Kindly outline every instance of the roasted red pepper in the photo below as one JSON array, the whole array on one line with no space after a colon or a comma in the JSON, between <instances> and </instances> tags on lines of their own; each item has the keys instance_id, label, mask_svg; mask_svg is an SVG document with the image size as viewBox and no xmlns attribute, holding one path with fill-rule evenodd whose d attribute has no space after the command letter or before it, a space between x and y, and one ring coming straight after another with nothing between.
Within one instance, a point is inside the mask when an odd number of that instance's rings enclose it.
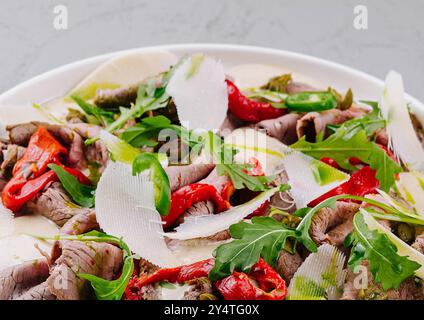
<instances>
[{"instance_id":1,"label":"roasted red pepper","mask_svg":"<svg viewBox=\"0 0 424 320\"><path fill-rule=\"evenodd\" d=\"M368 166L363 167L363 168L352 174L349 180L333 189L316 199L309 203L308 206L313 207L325 200L333 196L345 194L359 196L364 196L368 194L375 193L377 188L379 188L379 181L375 178L376 171L372 169Z\"/></svg>"},{"instance_id":2,"label":"roasted red pepper","mask_svg":"<svg viewBox=\"0 0 424 320\"><path fill-rule=\"evenodd\" d=\"M284 281L277 272L273 269L261 258L252 268L249 274L235 272L230 276L216 282L215 285L218 290L226 300L283 300L287 294L286 286ZM132 278L127 287L125 293L125 299L130 300L141 300L140 291L143 286L160 282L165 281L172 283L184 283L191 280L208 276L214 265L214 259L208 259L188 265L181 266L174 268L161 269L150 275ZM253 283L256 282L258 286Z\"/></svg>"},{"instance_id":3,"label":"roasted red pepper","mask_svg":"<svg viewBox=\"0 0 424 320\"><path fill-rule=\"evenodd\" d=\"M46 171L48 164L53 163L59 163L59 157L68 153L67 149L60 144L44 127L39 127L37 131L32 135L27 148L23 156L15 165L13 169L13 176L21 176L25 178L35 178L42 174Z\"/></svg>"},{"instance_id":4,"label":"roasted red pepper","mask_svg":"<svg viewBox=\"0 0 424 320\"><path fill-rule=\"evenodd\" d=\"M233 272L232 275L216 282L215 285L218 291L221 293L225 300L283 300L287 294L287 290L285 282L278 273L261 258L252 268L248 274L237 272Z\"/></svg>"},{"instance_id":5,"label":"roasted red pepper","mask_svg":"<svg viewBox=\"0 0 424 320\"><path fill-rule=\"evenodd\" d=\"M214 265L214 259L208 259L191 264L172 268L161 269L147 276L133 277L128 284L125 293L125 300L141 300L140 291L143 286L160 282L165 281L172 283L183 283L197 278L207 277Z\"/></svg>"},{"instance_id":6,"label":"roasted red pepper","mask_svg":"<svg viewBox=\"0 0 424 320\"><path fill-rule=\"evenodd\" d=\"M209 200L213 201L217 213L230 209L230 203L224 199L218 191L215 186L207 184L192 184L183 187L172 193L171 198L171 207L168 215L162 217L162 219L165 223L163 228L167 228L173 225L178 218L195 203Z\"/></svg>"},{"instance_id":7,"label":"roasted red pepper","mask_svg":"<svg viewBox=\"0 0 424 320\"><path fill-rule=\"evenodd\" d=\"M287 109L279 109L274 107L269 103L255 101L249 98L242 94L240 90L230 80L226 80L228 93L228 110L238 118L243 121L255 123L262 121L262 120L273 119L277 118L287 113Z\"/></svg>"},{"instance_id":8,"label":"roasted red pepper","mask_svg":"<svg viewBox=\"0 0 424 320\"><path fill-rule=\"evenodd\" d=\"M51 171L46 172L50 163L54 163L60 165L60 157L67 154L67 150L43 127L39 127L36 133L31 137L28 147L23 156L15 165L13 169L13 176L2 191L2 201L4 206L14 212L19 211L23 206L27 202L36 196L39 192L43 190L46 185L53 181L57 181L58 179L55 173ZM89 179L78 170L64 167L68 172L76 177L81 183L90 184Z\"/></svg>"}]
</instances>

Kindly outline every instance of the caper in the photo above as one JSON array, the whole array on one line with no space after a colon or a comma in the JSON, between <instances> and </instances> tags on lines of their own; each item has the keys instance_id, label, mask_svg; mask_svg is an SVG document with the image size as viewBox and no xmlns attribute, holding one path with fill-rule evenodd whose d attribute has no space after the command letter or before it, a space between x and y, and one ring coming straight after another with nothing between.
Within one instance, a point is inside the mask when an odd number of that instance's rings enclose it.
<instances>
[{"instance_id":1,"label":"caper","mask_svg":"<svg viewBox=\"0 0 424 320\"><path fill-rule=\"evenodd\" d=\"M402 240L407 243L412 243L414 239L414 236L415 232L414 228L409 225L405 223L400 223L397 228L397 234L401 240Z\"/></svg>"}]
</instances>

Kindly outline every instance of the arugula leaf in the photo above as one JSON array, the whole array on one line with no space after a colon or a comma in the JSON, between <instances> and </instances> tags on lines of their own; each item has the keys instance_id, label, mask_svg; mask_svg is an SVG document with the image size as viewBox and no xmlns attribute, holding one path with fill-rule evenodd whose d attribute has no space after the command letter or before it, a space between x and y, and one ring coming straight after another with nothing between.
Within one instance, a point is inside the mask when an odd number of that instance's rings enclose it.
<instances>
[{"instance_id":1,"label":"arugula leaf","mask_svg":"<svg viewBox=\"0 0 424 320\"><path fill-rule=\"evenodd\" d=\"M120 300L131 277L134 271L134 263L132 253L127 244L120 238L96 231L92 231L87 233L79 235L71 236L41 237L37 236L37 238L46 240L50 239L55 240L62 240L91 242L105 242L118 245L124 252L123 260L124 258L123 266L120 277L118 279L109 281L90 274L77 274L80 278L88 280L93 288L98 300Z\"/></svg>"},{"instance_id":2,"label":"arugula leaf","mask_svg":"<svg viewBox=\"0 0 424 320\"><path fill-rule=\"evenodd\" d=\"M270 217L256 217L252 219L252 224L241 222L230 227L230 234L235 240L220 246L214 251L215 261L215 265L210 275L212 280L216 280L228 276L234 270L248 271L254 263L258 261L260 257L264 258L271 266L275 263L281 250L284 246L286 240L290 237L303 244L310 252L317 252L317 246L310 236L309 231L313 218L318 211L325 207L334 208L338 200L347 199L362 201L385 210L387 213L392 215L401 214L397 209L375 200L358 196L344 195L339 195L327 199L313 208L306 208L298 210L297 217L303 217L301 221L295 229L288 228L285 224L277 221ZM345 246L351 245L353 243L347 239ZM353 239L350 235L348 238Z\"/></svg>"},{"instance_id":3,"label":"arugula leaf","mask_svg":"<svg viewBox=\"0 0 424 320\"><path fill-rule=\"evenodd\" d=\"M359 132L359 131L364 130L369 138L370 137L373 136L376 131L380 129L385 128L386 124L386 120L381 117L378 103L370 101L361 101L361 102L369 105L373 108L372 112L368 113L362 117L349 120L345 122L341 125L327 125L327 128L336 132L340 128L344 128L349 136L352 136Z\"/></svg>"},{"instance_id":4,"label":"arugula leaf","mask_svg":"<svg viewBox=\"0 0 424 320\"><path fill-rule=\"evenodd\" d=\"M349 159L353 157L358 158L365 163L369 164L372 169L376 170L376 177L379 181L381 190L388 191L395 182L395 174L402 171L401 167L394 160L389 157L385 151L373 142L369 141L366 132L363 130L352 131L341 126L335 133L326 139L315 143L307 142L306 137L302 137L299 141L292 145L291 147L315 158L319 160L324 157L329 157L333 159L343 168L349 170L356 170L356 168L350 164Z\"/></svg>"},{"instance_id":5,"label":"arugula leaf","mask_svg":"<svg viewBox=\"0 0 424 320\"><path fill-rule=\"evenodd\" d=\"M58 177L64 188L75 202L79 205L84 207L91 208L94 206L94 194L95 188L91 186L86 185L79 182L77 178L69 173L65 169L55 164L49 164L48 167L55 172Z\"/></svg>"},{"instance_id":6,"label":"arugula leaf","mask_svg":"<svg viewBox=\"0 0 424 320\"><path fill-rule=\"evenodd\" d=\"M247 188L252 191L264 191L272 188L266 185L275 180L277 176L252 176L245 173L252 166L248 164L239 164L234 162L234 157L238 151L229 145L223 143L221 138L209 131L204 137L205 141L205 153L211 156L216 162L216 168L219 175L229 174L228 175L236 189L240 189Z\"/></svg>"},{"instance_id":7,"label":"arugula leaf","mask_svg":"<svg viewBox=\"0 0 424 320\"><path fill-rule=\"evenodd\" d=\"M113 121L114 113L109 111L104 110L100 108L95 105L89 103L79 96L77 95L71 95L71 99L78 104L81 109L85 112L90 123L97 124L107 125Z\"/></svg>"},{"instance_id":8,"label":"arugula leaf","mask_svg":"<svg viewBox=\"0 0 424 320\"><path fill-rule=\"evenodd\" d=\"M235 240L229 243L219 246L214 252L215 260L215 264L209 275L209 277L213 282L229 275L236 269L247 273L253 265L258 261L261 256L271 265L274 265L279 253L284 247L287 238L295 236L295 232L274 219L269 217L254 217L251 224L244 222L236 223L230 227L230 234Z\"/></svg>"},{"instance_id":9,"label":"arugula leaf","mask_svg":"<svg viewBox=\"0 0 424 320\"><path fill-rule=\"evenodd\" d=\"M354 231L351 237L353 245L349 262L349 266L352 270L364 260L368 260L371 272L375 281L381 283L383 290L394 289L398 289L402 282L414 274L415 270L419 269L421 265L414 261L409 260L407 257L398 255L397 248L390 240L387 235L380 233L375 230L371 231L368 227L364 219L363 212L359 212L353 218Z\"/></svg>"}]
</instances>

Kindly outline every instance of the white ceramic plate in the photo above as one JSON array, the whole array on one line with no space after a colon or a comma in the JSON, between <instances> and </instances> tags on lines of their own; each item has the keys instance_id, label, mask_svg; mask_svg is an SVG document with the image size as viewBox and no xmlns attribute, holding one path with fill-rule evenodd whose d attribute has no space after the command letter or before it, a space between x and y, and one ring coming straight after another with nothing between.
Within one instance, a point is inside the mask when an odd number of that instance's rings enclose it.
<instances>
[{"instance_id":1,"label":"white ceramic plate","mask_svg":"<svg viewBox=\"0 0 424 320\"><path fill-rule=\"evenodd\" d=\"M65 95L87 75L101 64L116 55L133 52L154 52L158 50L167 50L175 54L179 57L189 54L201 52L221 59L228 71L234 66L242 64L265 64L279 66L296 74L300 74L326 86L332 86L342 91L352 88L356 99L379 100L383 89L383 81L367 74L339 64L301 54L272 49L246 46L215 44L183 44L164 46L150 47L112 53L91 58L66 65L43 74L25 82L4 93L0 97L0 123L2 110L7 110L2 106L7 106L8 113L12 105L15 111L21 114L25 121L30 115L32 111L31 103L40 103L56 97ZM407 99L411 104L412 109L424 123L424 105L414 98L408 95ZM391 69L391 65L387 65L387 72ZM402 73L402 69L397 71Z\"/></svg>"},{"instance_id":2,"label":"white ceramic plate","mask_svg":"<svg viewBox=\"0 0 424 320\"><path fill-rule=\"evenodd\" d=\"M231 74L230 70L239 65L252 64L269 65L268 71L274 67L283 69L293 73L298 80L311 79L312 82L305 81L314 85L321 84L322 87L331 86L343 91L352 88L356 99L379 100L382 94L384 82L365 73L334 63L300 54L277 50L254 47L231 45L201 44L188 44L186 45L177 45L143 48L103 55L76 62L53 70L27 81L0 95L0 135L4 125L8 124L7 119L13 118L15 123L33 120L40 116L32 107L32 103L41 103L55 98L64 96L89 74L107 60L117 55L128 53L151 53L166 50L180 57L191 54L201 52L216 57L222 61L227 71ZM21 254L25 255L25 260L37 258L37 251L33 250L31 245L20 239L23 235L9 236L10 231L19 232L28 232L14 220L10 220L11 216L0 212L1 224L5 227L12 222L12 228L0 229L0 238L4 238L2 242L4 248L8 247L12 252L3 251L4 257L1 256L2 249L0 245L0 262L3 262L3 267L21 262L22 259L10 258L15 256L17 242L23 248L30 250L30 254L22 249ZM34 229L37 222L42 233L47 235L47 228L52 236L58 231L53 225L43 220L37 219L28 223ZM407 98L411 104L413 110L424 124L424 105L409 95ZM259 79L253 67L250 76L244 77L244 82L249 82L249 77L255 81ZM10 243L4 240L9 238L15 241ZM387 65L387 72L391 69L391 65ZM302 79L298 79L298 75L302 75ZM397 70L400 74L403 70Z\"/></svg>"}]
</instances>

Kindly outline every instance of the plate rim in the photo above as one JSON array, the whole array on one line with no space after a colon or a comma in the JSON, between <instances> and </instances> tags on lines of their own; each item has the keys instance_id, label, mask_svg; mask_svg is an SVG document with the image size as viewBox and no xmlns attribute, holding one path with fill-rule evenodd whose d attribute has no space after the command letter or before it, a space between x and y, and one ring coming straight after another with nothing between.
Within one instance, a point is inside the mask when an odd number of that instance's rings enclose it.
<instances>
[{"instance_id":1,"label":"plate rim","mask_svg":"<svg viewBox=\"0 0 424 320\"><path fill-rule=\"evenodd\" d=\"M78 60L56 67L24 81L16 85L0 94L0 104L14 95L18 92L25 89L46 78L69 71L75 68L94 63L102 59L110 58L117 55L126 54L137 52L145 52L163 50L172 52L188 50L193 51L212 50L216 50L234 52L243 52L255 54L267 54L277 56L284 56L288 58L304 60L316 64L367 79L380 87L384 87L384 81L377 77L369 74L364 71L336 62L315 56L293 51L279 49L268 47L248 45L217 43L181 43L179 44L169 44L137 47L129 49L115 51ZM406 98L417 108L424 112L424 105L421 101L410 94L406 93Z\"/></svg>"}]
</instances>

